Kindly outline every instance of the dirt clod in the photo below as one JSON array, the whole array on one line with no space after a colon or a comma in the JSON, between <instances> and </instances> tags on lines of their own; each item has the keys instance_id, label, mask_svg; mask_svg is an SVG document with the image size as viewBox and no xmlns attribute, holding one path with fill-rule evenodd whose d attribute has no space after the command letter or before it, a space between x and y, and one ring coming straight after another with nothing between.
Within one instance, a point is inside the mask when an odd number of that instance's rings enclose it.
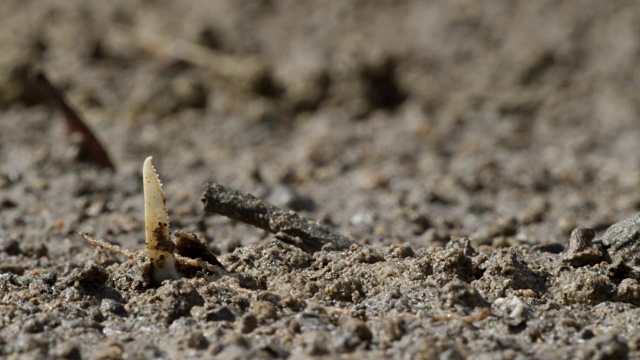
<instances>
[{"instance_id":1,"label":"dirt clod","mask_svg":"<svg viewBox=\"0 0 640 360\"><path fill-rule=\"evenodd\" d=\"M570 264L574 267L578 267L588 265L593 265L605 260L606 260L607 255L601 244L592 244L592 239L595 237L595 233L592 229L579 227L572 231L568 246L562 260Z\"/></svg>"}]
</instances>

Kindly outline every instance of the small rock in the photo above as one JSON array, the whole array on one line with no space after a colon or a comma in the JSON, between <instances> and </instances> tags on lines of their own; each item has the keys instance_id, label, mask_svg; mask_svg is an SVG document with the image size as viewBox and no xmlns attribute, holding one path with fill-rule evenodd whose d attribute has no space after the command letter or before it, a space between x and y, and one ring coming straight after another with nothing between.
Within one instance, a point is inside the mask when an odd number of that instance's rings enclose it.
<instances>
[{"instance_id":1,"label":"small rock","mask_svg":"<svg viewBox=\"0 0 640 360\"><path fill-rule=\"evenodd\" d=\"M516 327L521 325L527 321L532 315L531 309L519 298L514 296L509 298L499 298L495 300L491 306L492 313L505 321L506 324L511 327Z\"/></svg>"},{"instance_id":2,"label":"small rock","mask_svg":"<svg viewBox=\"0 0 640 360\"><path fill-rule=\"evenodd\" d=\"M616 223L607 229L601 239L602 243L606 247L609 254L613 260L619 258L631 265L636 266L640 266L640 214L634 218L626 220Z\"/></svg>"},{"instance_id":3,"label":"small rock","mask_svg":"<svg viewBox=\"0 0 640 360\"><path fill-rule=\"evenodd\" d=\"M616 300L622 302L630 303L636 305L640 304L640 283L635 279L631 279L627 278L629 279L625 279L618 285L617 290Z\"/></svg>"},{"instance_id":4,"label":"small rock","mask_svg":"<svg viewBox=\"0 0 640 360\"><path fill-rule=\"evenodd\" d=\"M578 227L572 231L569 242L569 244L563 256L563 261L574 267L578 267L596 264L606 260L606 253L601 244L594 245L591 241L595 236L594 230L584 227Z\"/></svg>"},{"instance_id":5,"label":"small rock","mask_svg":"<svg viewBox=\"0 0 640 360\"><path fill-rule=\"evenodd\" d=\"M567 250L574 253L581 252L588 249L592 246L591 241L595 236L595 232L592 229L584 227L578 227L572 231L570 239L569 246Z\"/></svg>"}]
</instances>

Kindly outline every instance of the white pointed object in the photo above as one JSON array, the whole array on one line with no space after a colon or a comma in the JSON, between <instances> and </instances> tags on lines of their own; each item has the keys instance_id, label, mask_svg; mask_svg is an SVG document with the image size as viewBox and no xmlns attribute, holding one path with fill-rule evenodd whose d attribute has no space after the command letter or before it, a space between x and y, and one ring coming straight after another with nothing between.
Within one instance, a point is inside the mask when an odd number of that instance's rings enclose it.
<instances>
[{"instance_id":1,"label":"white pointed object","mask_svg":"<svg viewBox=\"0 0 640 360\"><path fill-rule=\"evenodd\" d=\"M166 205L165 197L159 177L152 164L152 157L148 157L144 162L143 167L143 177L145 220L146 249L153 268L153 279L159 283L168 279L177 279L181 277L177 271L175 265L175 259L173 254L175 246L170 237L170 232L168 216Z\"/></svg>"}]
</instances>

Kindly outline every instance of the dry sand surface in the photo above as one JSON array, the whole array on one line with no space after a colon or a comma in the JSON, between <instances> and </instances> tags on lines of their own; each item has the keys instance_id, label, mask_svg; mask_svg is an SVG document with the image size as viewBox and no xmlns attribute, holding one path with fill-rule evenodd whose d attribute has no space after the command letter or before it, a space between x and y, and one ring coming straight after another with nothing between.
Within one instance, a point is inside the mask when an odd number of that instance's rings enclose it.
<instances>
[{"instance_id":1,"label":"dry sand surface","mask_svg":"<svg viewBox=\"0 0 640 360\"><path fill-rule=\"evenodd\" d=\"M4 0L0 2L0 357L10 359L396 358L403 359L640 359L640 50L640 7L637 1L456 1L136 0ZM135 253L145 247L141 162L151 155L163 181L172 229L197 234L218 258L227 271L195 271L179 279L154 284L144 255L129 259L89 245L78 235L81 231ZM216 183L247 193L346 236L354 245L334 244L288 228L287 237L204 210L202 198L206 183ZM98 137L116 167L112 172L87 150L87 137L68 131L63 114L35 76L36 67L47 74Z\"/></svg>"}]
</instances>

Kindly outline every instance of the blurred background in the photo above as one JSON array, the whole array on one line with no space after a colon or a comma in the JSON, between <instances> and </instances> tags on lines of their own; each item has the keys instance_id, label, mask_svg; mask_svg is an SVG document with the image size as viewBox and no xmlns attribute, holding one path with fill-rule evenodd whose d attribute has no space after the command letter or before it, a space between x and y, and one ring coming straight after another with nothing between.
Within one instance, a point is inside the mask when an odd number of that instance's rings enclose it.
<instances>
[{"instance_id":1,"label":"blurred background","mask_svg":"<svg viewBox=\"0 0 640 360\"><path fill-rule=\"evenodd\" d=\"M423 1L339 1L323 2L284 0L104 1L63 0L57 1L3 0L0 6L0 213L4 246L20 243L21 251L64 255L89 250L76 235L80 230L136 250L143 244L140 168L145 157L151 154L164 184L173 228L198 232L221 254L266 238L263 232L216 217L204 217L199 200L205 181L213 181L248 192L332 226L362 242L377 245L405 243L418 247L443 245L452 236L470 236L475 246L536 245L567 241L569 232L579 224L601 230L640 211L640 8L635 1ZM115 164L115 173L80 159L77 143L67 135L63 116L32 79L33 66L40 66L66 95L98 137Z\"/></svg>"}]
</instances>

